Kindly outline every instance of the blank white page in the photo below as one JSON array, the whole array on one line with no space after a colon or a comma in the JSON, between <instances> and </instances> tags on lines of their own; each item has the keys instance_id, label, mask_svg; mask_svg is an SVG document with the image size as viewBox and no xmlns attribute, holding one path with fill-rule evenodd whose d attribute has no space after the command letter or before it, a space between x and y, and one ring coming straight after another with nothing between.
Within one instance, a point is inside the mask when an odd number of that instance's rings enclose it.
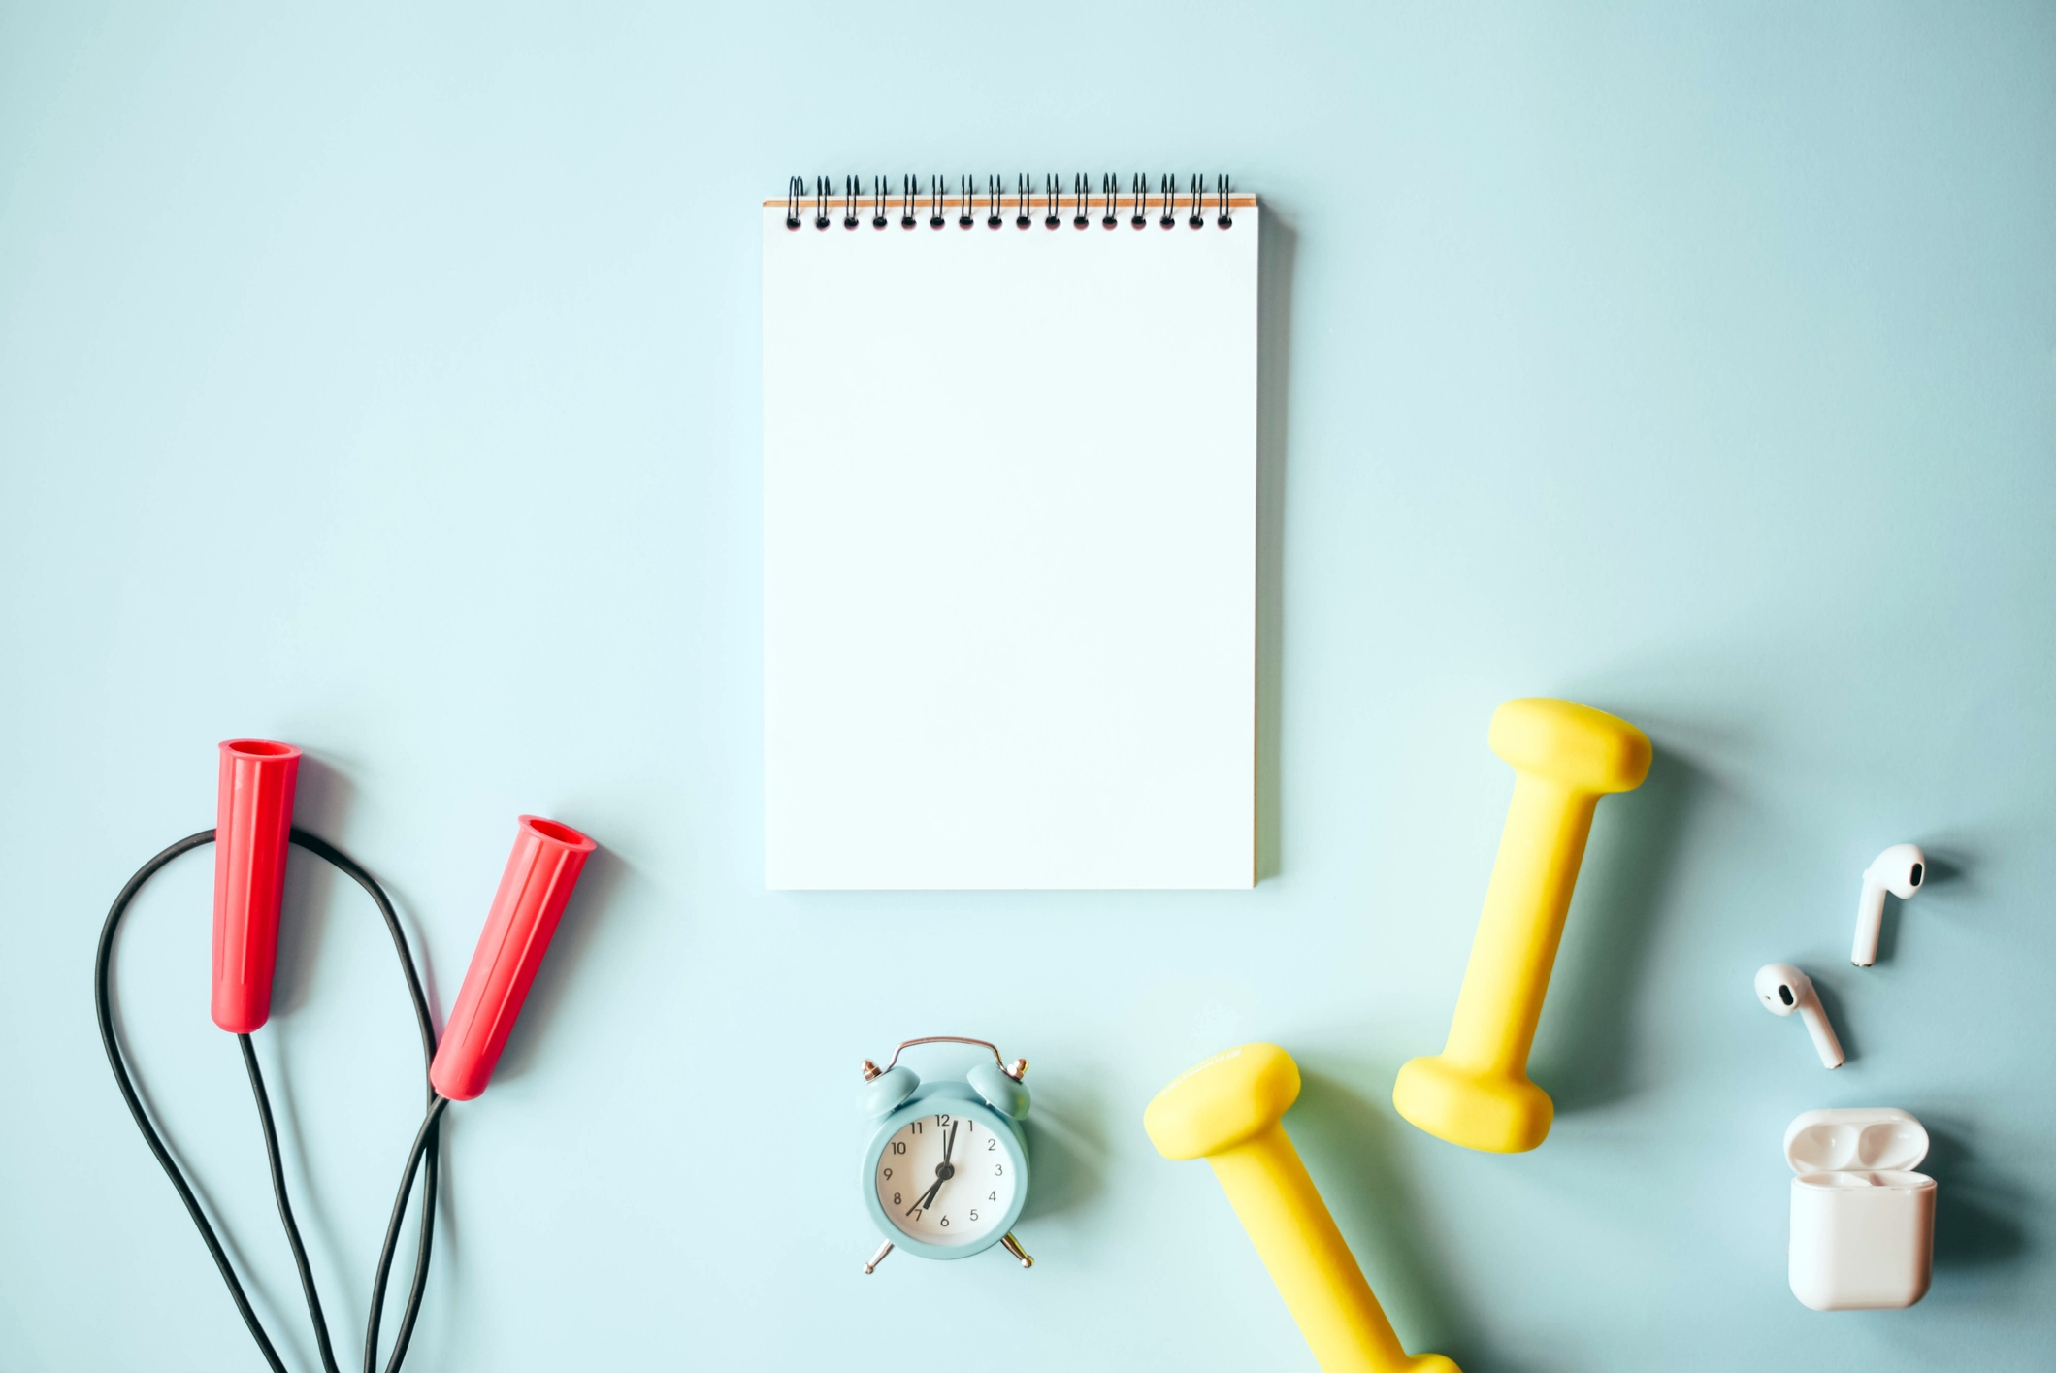
<instances>
[{"instance_id":1,"label":"blank white page","mask_svg":"<svg viewBox=\"0 0 2056 1373\"><path fill-rule=\"evenodd\" d=\"M1258 211L1238 205L1231 228L1074 228L957 226L889 228L786 227L783 202L764 210L766 884L778 889L989 889L1250 888L1254 881Z\"/></svg>"}]
</instances>

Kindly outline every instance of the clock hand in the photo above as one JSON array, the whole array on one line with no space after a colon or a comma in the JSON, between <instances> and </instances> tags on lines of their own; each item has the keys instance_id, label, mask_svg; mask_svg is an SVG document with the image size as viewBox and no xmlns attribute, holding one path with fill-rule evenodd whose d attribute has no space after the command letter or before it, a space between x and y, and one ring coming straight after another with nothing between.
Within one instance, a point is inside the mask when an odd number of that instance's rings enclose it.
<instances>
[{"instance_id":1,"label":"clock hand","mask_svg":"<svg viewBox=\"0 0 2056 1373\"><path fill-rule=\"evenodd\" d=\"M905 1214L910 1215L916 1210L925 1209L940 1187L944 1179L939 1176L928 1192L907 1209Z\"/></svg>"},{"instance_id":2,"label":"clock hand","mask_svg":"<svg viewBox=\"0 0 2056 1373\"><path fill-rule=\"evenodd\" d=\"M944 1159L936 1165L935 1175L936 1180L930 1188L905 1214L910 1215L917 1209L924 1209L928 1207L944 1182L954 1176L955 1170L950 1159L957 1127L954 1122L945 1138L945 1148Z\"/></svg>"}]
</instances>

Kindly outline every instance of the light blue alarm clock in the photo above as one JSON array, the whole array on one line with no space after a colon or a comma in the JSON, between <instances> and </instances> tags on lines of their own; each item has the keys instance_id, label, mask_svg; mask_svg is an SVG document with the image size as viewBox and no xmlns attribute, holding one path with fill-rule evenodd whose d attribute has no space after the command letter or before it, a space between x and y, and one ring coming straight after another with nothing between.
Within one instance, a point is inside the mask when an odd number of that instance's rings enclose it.
<instances>
[{"instance_id":1,"label":"light blue alarm clock","mask_svg":"<svg viewBox=\"0 0 2056 1373\"><path fill-rule=\"evenodd\" d=\"M862 1270L869 1275L896 1246L925 1258L964 1259L1000 1244L1026 1268L1033 1262L1010 1231L1027 1199L1030 1175L1024 1121L1030 1096L1020 1081L1029 1065L1023 1058L1006 1065L990 1042L955 1036L936 1036L902 1042L884 1069L867 1060L862 1067L867 1085L859 1099L859 1111L876 1126L864 1154L863 1192L871 1218L886 1240ZM900 1053L913 1046L941 1042L975 1045L993 1052L993 1063L976 1063L961 1080L947 1079L925 1084L908 1068L897 1065Z\"/></svg>"}]
</instances>

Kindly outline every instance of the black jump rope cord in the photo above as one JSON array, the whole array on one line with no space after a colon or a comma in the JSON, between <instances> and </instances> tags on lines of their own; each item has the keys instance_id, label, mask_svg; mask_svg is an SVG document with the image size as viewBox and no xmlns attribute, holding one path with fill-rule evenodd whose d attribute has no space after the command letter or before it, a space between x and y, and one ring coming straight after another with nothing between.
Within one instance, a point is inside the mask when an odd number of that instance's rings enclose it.
<instances>
[{"instance_id":1,"label":"black jump rope cord","mask_svg":"<svg viewBox=\"0 0 2056 1373\"><path fill-rule=\"evenodd\" d=\"M238 1032L237 1037L258 1109L277 1205L306 1299L324 1373L338 1373L329 1333L302 1240L290 1206L273 1117L250 1035Z\"/></svg>"},{"instance_id":2,"label":"black jump rope cord","mask_svg":"<svg viewBox=\"0 0 2056 1373\"><path fill-rule=\"evenodd\" d=\"M211 828L182 838L152 858L130 878L112 905L100 936L95 965L96 1016L115 1080L145 1141L176 1190L203 1239L254 1341L273 1373L287 1373L197 1198L149 1118L128 1072L114 1031L110 986L111 955L121 919L147 879L184 853L214 840ZM448 1102L429 1088L427 1113L413 1143L377 1268L363 1364L365 1373L376 1373L376 1346L389 1275L407 1202L417 1173L422 1177L421 1223L414 1272L404 1313L384 1373L399 1373L425 1294L438 1192L440 1118ZM270 1105L249 1035L237 1036L257 1107L278 1208L305 1295L324 1373L339 1373L312 1273L290 1204ZM369 873L333 845L295 828L290 841L332 864L362 886L378 906L399 955L422 1040L425 1065L432 1064L437 1043L434 1026L405 935L389 899Z\"/></svg>"}]
</instances>

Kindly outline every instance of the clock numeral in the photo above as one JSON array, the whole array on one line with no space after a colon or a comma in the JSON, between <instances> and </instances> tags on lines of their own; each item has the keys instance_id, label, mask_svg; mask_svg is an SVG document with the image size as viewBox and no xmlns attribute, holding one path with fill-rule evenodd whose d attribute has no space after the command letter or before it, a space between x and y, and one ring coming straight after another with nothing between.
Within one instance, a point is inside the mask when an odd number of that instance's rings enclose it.
<instances>
[{"instance_id":1,"label":"clock numeral","mask_svg":"<svg viewBox=\"0 0 2056 1373\"><path fill-rule=\"evenodd\" d=\"M889 1181L893 1176L893 1171L889 1166L883 1170L882 1175L884 1179Z\"/></svg>"},{"instance_id":2,"label":"clock numeral","mask_svg":"<svg viewBox=\"0 0 2056 1373\"><path fill-rule=\"evenodd\" d=\"M946 1215L941 1218L939 1223L941 1227L948 1227L950 1223L950 1218Z\"/></svg>"},{"instance_id":3,"label":"clock numeral","mask_svg":"<svg viewBox=\"0 0 2056 1373\"><path fill-rule=\"evenodd\" d=\"M911 1220L916 1224L920 1223L925 1213L919 1209L914 1209L911 1213Z\"/></svg>"},{"instance_id":4,"label":"clock numeral","mask_svg":"<svg viewBox=\"0 0 2056 1373\"><path fill-rule=\"evenodd\" d=\"M975 1224L979 1219L979 1212L976 1208L970 1210L969 1215L969 1220Z\"/></svg>"},{"instance_id":5,"label":"clock numeral","mask_svg":"<svg viewBox=\"0 0 2056 1373\"><path fill-rule=\"evenodd\" d=\"M1003 1165L996 1162L994 1166L996 1176L1003 1175L1004 1172Z\"/></svg>"},{"instance_id":6,"label":"clock numeral","mask_svg":"<svg viewBox=\"0 0 2056 1373\"><path fill-rule=\"evenodd\" d=\"M911 1123L910 1128L911 1133L922 1133L923 1129L923 1122L917 1120Z\"/></svg>"},{"instance_id":7,"label":"clock numeral","mask_svg":"<svg viewBox=\"0 0 2056 1373\"><path fill-rule=\"evenodd\" d=\"M988 1145L988 1151L991 1152L996 1150L997 1141L996 1137L989 1140Z\"/></svg>"},{"instance_id":8,"label":"clock numeral","mask_svg":"<svg viewBox=\"0 0 2056 1373\"><path fill-rule=\"evenodd\" d=\"M892 1144L892 1152L897 1155L904 1155L906 1151L906 1144L902 1141L894 1141Z\"/></svg>"},{"instance_id":9,"label":"clock numeral","mask_svg":"<svg viewBox=\"0 0 2056 1373\"><path fill-rule=\"evenodd\" d=\"M935 1119L939 1129L945 1128L949 1126L951 1122L951 1116L947 1114L938 1114Z\"/></svg>"},{"instance_id":10,"label":"clock numeral","mask_svg":"<svg viewBox=\"0 0 2056 1373\"><path fill-rule=\"evenodd\" d=\"M996 1191L989 1193L988 1198L989 1201L996 1201Z\"/></svg>"},{"instance_id":11,"label":"clock numeral","mask_svg":"<svg viewBox=\"0 0 2056 1373\"><path fill-rule=\"evenodd\" d=\"M892 1201L894 1205L898 1205L901 1203L902 1199L901 1193L896 1191L893 1195Z\"/></svg>"}]
</instances>

